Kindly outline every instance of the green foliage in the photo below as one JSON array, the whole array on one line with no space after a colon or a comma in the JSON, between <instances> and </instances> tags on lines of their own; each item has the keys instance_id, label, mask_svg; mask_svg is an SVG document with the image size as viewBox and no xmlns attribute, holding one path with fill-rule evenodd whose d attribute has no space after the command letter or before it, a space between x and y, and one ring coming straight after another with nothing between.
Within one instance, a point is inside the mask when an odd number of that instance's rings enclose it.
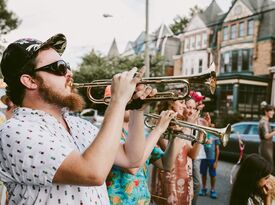
<instances>
[{"instance_id":1,"label":"green foliage","mask_svg":"<svg viewBox=\"0 0 275 205\"><path fill-rule=\"evenodd\" d=\"M12 30L16 29L20 23L20 21L13 12L7 10L7 0L0 0L0 53L1 56L4 50L4 47L1 43L3 41L2 36L4 34L6 34ZM1 71L0 72L0 78L2 78L3 77Z\"/></svg>"},{"instance_id":2,"label":"green foliage","mask_svg":"<svg viewBox=\"0 0 275 205\"><path fill-rule=\"evenodd\" d=\"M189 22L192 17L196 14L198 13L202 13L203 11L203 9L199 8L200 7L196 5L192 8L190 8L189 15L190 16L181 16L177 15L174 19L172 24L169 25L170 29L172 30L174 34L177 34L182 33L185 28Z\"/></svg>"},{"instance_id":3,"label":"green foliage","mask_svg":"<svg viewBox=\"0 0 275 205\"><path fill-rule=\"evenodd\" d=\"M99 54L98 54L93 51L83 57L78 71L74 71L74 81L80 83L86 83L94 81L94 80L111 79L114 74L129 70L134 67L141 68L144 64L144 58L140 56L134 56L136 57L131 56L130 58L124 57L109 58L103 57ZM150 66L150 76L164 76L163 66L164 60L160 55L155 55L157 56L151 58ZM93 105L86 97L86 88L79 91L85 98L87 107L93 107L99 110L104 109L104 106ZM93 96L97 98L103 98L104 89L94 89Z\"/></svg>"},{"instance_id":4,"label":"green foliage","mask_svg":"<svg viewBox=\"0 0 275 205\"><path fill-rule=\"evenodd\" d=\"M169 26L173 33L176 34L182 33L184 29L188 23L189 22L189 18L188 18L185 16L178 16L172 20L175 21L171 24Z\"/></svg>"},{"instance_id":5,"label":"green foliage","mask_svg":"<svg viewBox=\"0 0 275 205\"><path fill-rule=\"evenodd\" d=\"M0 0L0 17L1 15L0 22L0 34L6 34L12 30L18 27L18 26L20 22L18 18L17 18L13 12L7 10L7 0Z\"/></svg>"},{"instance_id":6,"label":"green foliage","mask_svg":"<svg viewBox=\"0 0 275 205\"><path fill-rule=\"evenodd\" d=\"M191 18L195 16L195 15L203 12L203 9L201 8L197 5L196 5L192 8L190 8L189 15Z\"/></svg>"}]
</instances>

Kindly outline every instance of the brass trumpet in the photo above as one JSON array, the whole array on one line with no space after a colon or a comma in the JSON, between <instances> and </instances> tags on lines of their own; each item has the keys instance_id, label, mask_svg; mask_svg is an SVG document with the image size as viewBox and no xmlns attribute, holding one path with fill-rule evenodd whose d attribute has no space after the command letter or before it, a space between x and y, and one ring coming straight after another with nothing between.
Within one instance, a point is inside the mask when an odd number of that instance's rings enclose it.
<instances>
[{"instance_id":1,"label":"brass trumpet","mask_svg":"<svg viewBox=\"0 0 275 205\"><path fill-rule=\"evenodd\" d=\"M190 90L190 83L199 83L204 82L209 88L211 93L214 94L216 87L216 74L214 70L209 70L203 74L199 75L195 75L187 77L181 76L174 76L156 77L144 78L137 84L143 84L147 85L156 84L174 84L176 83L181 84L182 93L178 93L170 91L157 93L155 96L147 98L138 102L138 104L142 104L149 101L159 101L166 100L164 101L175 100L182 100L189 94ZM88 83L73 83L74 88L87 88L87 95L90 101L96 104L104 104L108 105L110 101L110 97L105 97L97 99L92 96L92 89L94 88L105 87L111 84L111 79L107 79L103 80L96 80L92 82ZM128 104L133 102L139 100L131 100Z\"/></svg>"},{"instance_id":2,"label":"brass trumpet","mask_svg":"<svg viewBox=\"0 0 275 205\"><path fill-rule=\"evenodd\" d=\"M220 140L222 145L225 147L228 143L231 131L231 125L229 124L224 128L214 128L195 124L175 119L170 120L170 125L177 125L181 127L185 127L197 130L203 133L203 139L199 139L199 136L189 135L184 134L180 133L176 133L176 135L174 136L191 141L195 141L202 144L205 144L206 140L206 134L209 133L213 134L216 137ZM159 119L161 115L155 114L145 114L145 116L146 116L144 121L145 125L149 128L153 128L155 125L150 124L152 118L153 119Z\"/></svg>"}]
</instances>

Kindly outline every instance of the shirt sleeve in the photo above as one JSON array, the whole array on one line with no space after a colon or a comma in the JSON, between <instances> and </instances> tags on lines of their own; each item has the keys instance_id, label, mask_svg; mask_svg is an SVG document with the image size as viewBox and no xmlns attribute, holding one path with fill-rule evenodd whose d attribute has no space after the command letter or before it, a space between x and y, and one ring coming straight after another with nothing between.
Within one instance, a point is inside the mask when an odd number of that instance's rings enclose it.
<instances>
[{"instance_id":1,"label":"shirt sleeve","mask_svg":"<svg viewBox=\"0 0 275 205\"><path fill-rule=\"evenodd\" d=\"M14 127L7 126L0 131L1 144L0 144L2 153L1 172L1 179L6 182L11 181L31 185L44 185L42 186L50 185L57 170L66 157L73 151L73 148L63 139L55 135L50 134L48 131L40 128L25 128L12 126Z\"/></svg>"},{"instance_id":2,"label":"shirt sleeve","mask_svg":"<svg viewBox=\"0 0 275 205\"><path fill-rule=\"evenodd\" d=\"M161 158L164 154L164 153L160 148L156 147L154 147L153 151L152 151L150 156L149 163L152 163Z\"/></svg>"},{"instance_id":3,"label":"shirt sleeve","mask_svg":"<svg viewBox=\"0 0 275 205\"><path fill-rule=\"evenodd\" d=\"M269 131L268 127L268 123L266 123L266 122L261 120L259 123L259 134L261 139L265 139L266 132L267 134Z\"/></svg>"}]
</instances>

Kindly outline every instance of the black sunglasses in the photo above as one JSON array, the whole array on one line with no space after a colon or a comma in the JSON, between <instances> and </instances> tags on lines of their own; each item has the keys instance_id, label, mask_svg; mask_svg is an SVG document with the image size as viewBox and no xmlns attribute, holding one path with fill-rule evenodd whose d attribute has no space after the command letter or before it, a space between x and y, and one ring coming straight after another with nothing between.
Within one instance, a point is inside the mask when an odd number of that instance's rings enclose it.
<instances>
[{"instance_id":1,"label":"black sunglasses","mask_svg":"<svg viewBox=\"0 0 275 205\"><path fill-rule=\"evenodd\" d=\"M58 60L60 61L57 61L48 65L35 69L34 68L34 72L43 71L56 75L61 76L65 76L67 72L67 70L71 70L70 67L70 65L63 60Z\"/></svg>"}]
</instances>

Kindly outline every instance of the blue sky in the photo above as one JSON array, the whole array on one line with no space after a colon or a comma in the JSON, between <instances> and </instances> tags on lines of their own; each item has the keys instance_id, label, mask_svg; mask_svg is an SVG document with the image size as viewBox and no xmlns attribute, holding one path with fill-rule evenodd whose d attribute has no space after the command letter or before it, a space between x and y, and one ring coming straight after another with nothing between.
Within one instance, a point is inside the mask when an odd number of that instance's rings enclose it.
<instances>
[{"instance_id":1,"label":"blue sky","mask_svg":"<svg viewBox=\"0 0 275 205\"><path fill-rule=\"evenodd\" d=\"M23 37L32 37L41 40L45 40L49 37L57 33L64 33L68 40L68 47L64 54L64 59L70 62L73 67L80 63L82 55L94 49L103 54L107 53L114 38L116 39L120 53L125 49L126 43L130 40L135 40L143 29L145 29L145 0L76 0L8 0L8 9L14 11L22 21L21 25L15 30L4 37L8 43ZM170 24L177 15L188 15L189 9L195 5L205 8L213 0L149 0L149 31L153 32L163 23ZM231 4L231 0L215 0L225 12ZM114 17L104 18L102 14L110 14Z\"/></svg>"}]
</instances>

